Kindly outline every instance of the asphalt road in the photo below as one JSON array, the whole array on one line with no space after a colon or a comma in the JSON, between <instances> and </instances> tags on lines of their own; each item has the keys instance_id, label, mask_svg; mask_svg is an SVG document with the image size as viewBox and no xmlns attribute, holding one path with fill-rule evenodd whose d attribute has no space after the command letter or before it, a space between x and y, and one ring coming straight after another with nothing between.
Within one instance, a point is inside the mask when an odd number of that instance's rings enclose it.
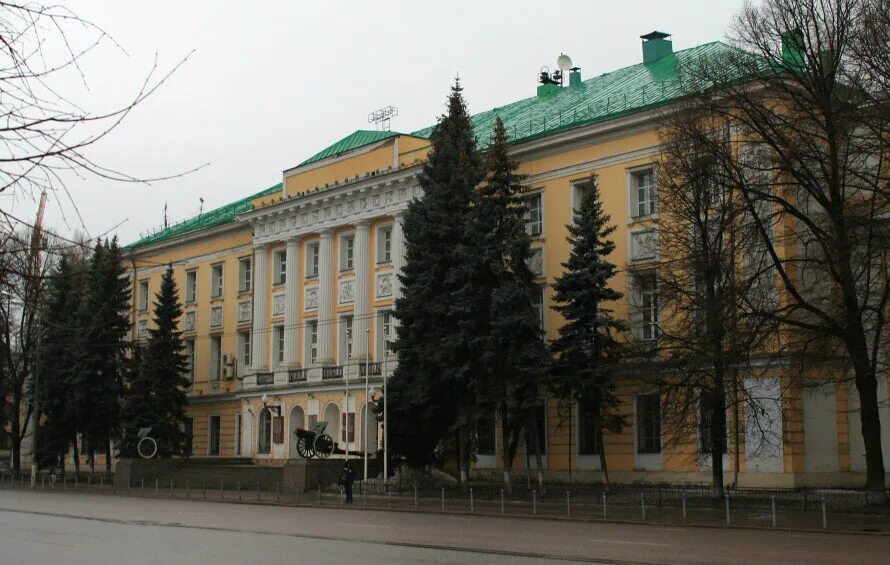
<instances>
[{"instance_id":1,"label":"asphalt road","mask_svg":"<svg viewBox=\"0 0 890 565\"><path fill-rule=\"evenodd\" d=\"M0 564L159 563L174 564L294 562L303 563L523 563L542 562L545 558L640 563L834 563L886 563L890 548L890 536L701 528L675 528L641 525L601 524L546 520L440 515L419 513L285 507L191 501L144 499L87 494L16 491L0 491Z\"/></svg>"}]
</instances>

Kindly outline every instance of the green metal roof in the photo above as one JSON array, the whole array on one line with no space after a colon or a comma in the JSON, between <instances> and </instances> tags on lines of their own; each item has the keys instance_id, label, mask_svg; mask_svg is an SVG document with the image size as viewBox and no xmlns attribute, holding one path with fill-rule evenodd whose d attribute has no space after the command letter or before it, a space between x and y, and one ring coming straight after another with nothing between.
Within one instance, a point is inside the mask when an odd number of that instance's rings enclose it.
<instances>
[{"instance_id":1,"label":"green metal roof","mask_svg":"<svg viewBox=\"0 0 890 565\"><path fill-rule=\"evenodd\" d=\"M500 116L506 127L511 143L522 142L581 126L664 105L682 96L688 87L681 84L678 68L701 58L706 59L719 58L733 52L734 48L720 42L713 42L673 53L655 62L647 64L641 63L588 79L577 86L556 88L554 92L541 96L535 96L474 115L472 119L475 135L481 146L487 146L493 137L496 116ZM128 247L139 247L234 220L237 215L252 209L251 200L281 190L281 183L259 193L185 221L145 237ZM373 143L404 134L386 131L357 130L302 162L300 167ZM429 138L436 126L434 125L408 134L415 137Z\"/></svg>"},{"instance_id":2,"label":"green metal roof","mask_svg":"<svg viewBox=\"0 0 890 565\"><path fill-rule=\"evenodd\" d=\"M201 215L185 220L146 236L128 246L127 249L132 249L219 225L233 221L240 214L252 210L252 200L264 196L282 191L282 184L280 183L262 191L237 201L201 214Z\"/></svg>"},{"instance_id":3,"label":"green metal roof","mask_svg":"<svg viewBox=\"0 0 890 565\"><path fill-rule=\"evenodd\" d=\"M373 143L401 135L401 133L388 131L358 130L329 146L297 165L302 166L328 158L333 157L348 151Z\"/></svg>"},{"instance_id":4,"label":"green metal roof","mask_svg":"<svg viewBox=\"0 0 890 565\"><path fill-rule=\"evenodd\" d=\"M678 75L678 66L702 58L710 59L730 53L734 48L720 42L715 42L675 52L653 63L645 64L641 63L588 79L576 86L559 88L549 94L532 97L474 115L472 121L477 141L483 147L488 145L493 136L496 117L500 116L505 125L511 143L526 141L546 135L662 105L680 97L685 92ZM413 136L429 138L436 125L413 132Z\"/></svg>"}]
</instances>

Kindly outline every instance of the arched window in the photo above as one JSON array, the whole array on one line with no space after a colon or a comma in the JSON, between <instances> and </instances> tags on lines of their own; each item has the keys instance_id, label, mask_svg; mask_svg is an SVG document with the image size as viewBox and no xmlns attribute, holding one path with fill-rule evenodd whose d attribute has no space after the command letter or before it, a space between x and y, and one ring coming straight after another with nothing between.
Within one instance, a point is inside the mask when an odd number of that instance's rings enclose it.
<instances>
[{"instance_id":1,"label":"arched window","mask_svg":"<svg viewBox=\"0 0 890 565\"><path fill-rule=\"evenodd\" d=\"M271 411L267 408L263 408L259 414L258 423L258 433L257 452L261 454L269 454L271 450L272 420Z\"/></svg>"}]
</instances>

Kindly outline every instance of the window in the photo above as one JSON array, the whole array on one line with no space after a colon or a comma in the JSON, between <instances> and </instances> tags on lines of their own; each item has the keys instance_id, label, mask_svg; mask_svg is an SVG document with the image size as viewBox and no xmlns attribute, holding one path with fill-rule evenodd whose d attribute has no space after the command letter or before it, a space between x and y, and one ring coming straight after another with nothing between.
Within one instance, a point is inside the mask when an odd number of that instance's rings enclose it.
<instances>
[{"instance_id":1,"label":"window","mask_svg":"<svg viewBox=\"0 0 890 565\"><path fill-rule=\"evenodd\" d=\"M251 367L251 331L243 331L239 332L238 343L239 341L238 349L240 353L240 365L243 367Z\"/></svg>"},{"instance_id":2,"label":"window","mask_svg":"<svg viewBox=\"0 0 890 565\"><path fill-rule=\"evenodd\" d=\"M637 403L636 423L637 429L637 453L661 453L661 447L660 395L656 394L641 395L636 397Z\"/></svg>"},{"instance_id":3,"label":"window","mask_svg":"<svg viewBox=\"0 0 890 565\"><path fill-rule=\"evenodd\" d=\"M632 294L632 322L635 338L644 341L652 341L657 339L658 335L659 311L658 307L657 284L654 273L634 274Z\"/></svg>"},{"instance_id":4,"label":"window","mask_svg":"<svg viewBox=\"0 0 890 565\"><path fill-rule=\"evenodd\" d=\"M139 282L138 302L138 307L140 311L144 311L148 310L149 304L149 281L145 280Z\"/></svg>"},{"instance_id":5,"label":"window","mask_svg":"<svg viewBox=\"0 0 890 565\"><path fill-rule=\"evenodd\" d=\"M543 455L546 453L546 432L545 409L544 403L540 403L533 408L533 428L526 427L526 453L531 454L539 453Z\"/></svg>"},{"instance_id":6,"label":"window","mask_svg":"<svg viewBox=\"0 0 890 565\"><path fill-rule=\"evenodd\" d=\"M193 452L194 419L191 417L185 417L183 421L183 430L184 436L183 455L187 456L191 456Z\"/></svg>"},{"instance_id":7,"label":"window","mask_svg":"<svg viewBox=\"0 0 890 565\"><path fill-rule=\"evenodd\" d=\"M540 236L543 232L543 220L542 199L541 192L540 193L524 198L524 203L526 207L525 213L526 229L530 236Z\"/></svg>"},{"instance_id":8,"label":"window","mask_svg":"<svg viewBox=\"0 0 890 565\"><path fill-rule=\"evenodd\" d=\"M340 365L347 364L352 355L353 345L353 316L350 315L340 317L340 347L339 349Z\"/></svg>"},{"instance_id":9,"label":"window","mask_svg":"<svg viewBox=\"0 0 890 565\"><path fill-rule=\"evenodd\" d=\"M348 271L353 270L354 264L354 245L355 239L353 235L343 236L340 239L340 271Z\"/></svg>"},{"instance_id":10,"label":"window","mask_svg":"<svg viewBox=\"0 0 890 565\"><path fill-rule=\"evenodd\" d=\"M239 292L250 292L252 288L252 258L247 257L239 260Z\"/></svg>"},{"instance_id":11,"label":"window","mask_svg":"<svg viewBox=\"0 0 890 565\"><path fill-rule=\"evenodd\" d=\"M532 275L536 278L541 278L544 274L544 251L542 247L529 248L529 253L527 259L527 266Z\"/></svg>"},{"instance_id":12,"label":"window","mask_svg":"<svg viewBox=\"0 0 890 565\"><path fill-rule=\"evenodd\" d=\"M710 391L702 390L699 397L699 416L698 420L699 428L699 452L703 454L710 454L711 450L711 437L712 412L718 397ZM728 453L728 438L727 434L726 421L724 420L722 432L721 451L724 454Z\"/></svg>"},{"instance_id":13,"label":"window","mask_svg":"<svg viewBox=\"0 0 890 565\"><path fill-rule=\"evenodd\" d=\"M596 404L588 399L580 399L578 403L578 451L579 455L596 455L600 453L600 448L596 422Z\"/></svg>"},{"instance_id":14,"label":"window","mask_svg":"<svg viewBox=\"0 0 890 565\"><path fill-rule=\"evenodd\" d=\"M645 171L635 172L631 174L632 189L633 189L635 217L639 217L648 216L656 213L656 195L655 172L650 169Z\"/></svg>"},{"instance_id":15,"label":"window","mask_svg":"<svg viewBox=\"0 0 890 565\"><path fill-rule=\"evenodd\" d=\"M211 266L211 298L220 298L223 294L224 272L224 268L223 264L219 264Z\"/></svg>"},{"instance_id":16,"label":"window","mask_svg":"<svg viewBox=\"0 0 890 565\"><path fill-rule=\"evenodd\" d=\"M319 273L319 242L315 242L307 245L306 260L306 277L317 277Z\"/></svg>"},{"instance_id":17,"label":"window","mask_svg":"<svg viewBox=\"0 0 890 565\"><path fill-rule=\"evenodd\" d=\"M257 452L261 454L269 454L271 450L272 422L272 416L271 411L267 408L263 408L260 412L258 419L258 431Z\"/></svg>"},{"instance_id":18,"label":"window","mask_svg":"<svg viewBox=\"0 0 890 565\"><path fill-rule=\"evenodd\" d=\"M197 287L197 269L193 269L186 272L185 297L186 303L196 303Z\"/></svg>"},{"instance_id":19,"label":"window","mask_svg":"<svg viewBox=\"0 0 890 565\"><path fill-rule=\"evenodd\" d=\"M276 250L273 254L274 270L274 285L282 285L286 283L286 274L287 252L285 248L280 250Z\"/></svg>"},{"instance_id":20,"label":"window","mask_svg":"<svg viewBox=\"0 0 890 565\"><path fill-rule=\"evenodd\" d=\"M341 413L341 439L342 441L351 443L355 441L355 412Z\"/></svg>"},{"instance_id":21,"label":"window","mask_svg":"<svg viewBox=\"0 0 890 565\"><path fill-rule=\"evenodd\" d=\"M545 329L545 322L544 299L543 294L544 290L542 286L538 286L535 290L532 291L532 307L538 318L540 323L540 328L544 333Z\"/></svg>"},{"instance_id":22,"label":"window","mask_svg":"<svg viewBox=\"0 0 890 565\"><path fill-rule=\"evenodd\" d=\"M280 325L279 326L275 326L274 331L275 340L274 344L276 365L281 366L284 362L284 353L285 337L284 326Z\"/></svg>"},{"instance_id":23,"label":"window","mask_svg":"<svg viewBox=\"0 0 890 565\"><path fill-rule=\"evenodd\" d=\"M382 360L383 355L388 355L392 353L392 343L395 338L395 334L393 325L394 319L392 312L388 310L379 313L378 318L378 324L376 333L377 343L378 360Z\"/></svg>"},{"instance_id":24,"label":"window","mask_svg":"<svg viewBox=\"0 0 890 565\"><path fill-rule=\"evenodd\" d=\"M235 415L235 423L234 446L234 454L239 457L242 453L242 439L241 441L243 416L240 413Z\"/></svg>"},{"instance_id":25,"label":"window","mask_svg":"<svg viewBox=\"0 0 890 565\"><path fill-rule=\"evenodd\" d=\"M184 350L183 352L186 357L186 378L188 378L190 384L193 384L195 379L195 339L183 340Z\"/></svg>"},{"instance_id":26,"label":"window","mask_svg":"<svg viewBox=\"0 0 890 565\"><path fill-rule=\"evenodd\" d=\"M218 335L214 335L210 337L210 377L211 381L220 381L222 370L222 337Z\"/></svg>"},{"instance_id":27,"label":"window","mask_svg":"<svg viewBox=\"0 0 890 565\"><path fill-rule=\"evenodd\" d=\"M311 320L306 327L306 348L305 346L307 360L307 364L313 364L317 361L318 353L318 324L317 320Z\"/></svg>"},{"instance_id":28,"label":"window","mask_svg":"<svg viewBox=\"0 0 890 565\"><path fill-rule=\"evenodd\" d=\"M208 455L213 456L218 456L220 453L220 438L221 416L209 416L208 443Z\"/></svg>"},{"instance_id":29,"label":"window","mask_svg":"<svg viewBox=\"0 0 890 565\"><path fill-rule=\"evenodd\" d=\"M580 210L584 198L592 187L594 182L598 182L598 178L591 179L589 178L585 180L574 182L572 185L572 200L571 204L573 213L574 213Z\"/></svg>"},{"instance_id":30,"label":"window","mask_svg":"<svg viewBox=\"0 0 890 565\"><path fill-rule=\"evenodd\" d=\"M496 429L495 416L494 412L486 412L483 416L479 417L476 422L476 443L477 453L480 455L494 456L496 453Z\"/></svg>"},{"instance_id":31,"label":"window","mask_svg":"<svg viewBox=\"0 0 890 565\"><path fill-rule=\"evenodd\" d=\"M389 263L392 259L392 226L387 225L378 229L377 240L377 263Z\"/></svg>"}]
</instances>

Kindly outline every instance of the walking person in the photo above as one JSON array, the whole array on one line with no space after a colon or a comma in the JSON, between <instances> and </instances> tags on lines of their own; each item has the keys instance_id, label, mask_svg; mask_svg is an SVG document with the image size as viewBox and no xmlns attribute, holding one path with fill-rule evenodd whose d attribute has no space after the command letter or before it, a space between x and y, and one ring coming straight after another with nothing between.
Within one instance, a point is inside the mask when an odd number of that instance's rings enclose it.
<instances>
[{"instance_id":1,"label":"walking person","mask_svg":"<svg viewBox=\"0 0 890 565\"><path fill-rule=\"evenodd\" d=\"M346 496L346 503L353 503L352 489L354 474L351 464L348 460L345 464L339 480L339 482L344 488Z\"/></svg>"}]
</instances>

